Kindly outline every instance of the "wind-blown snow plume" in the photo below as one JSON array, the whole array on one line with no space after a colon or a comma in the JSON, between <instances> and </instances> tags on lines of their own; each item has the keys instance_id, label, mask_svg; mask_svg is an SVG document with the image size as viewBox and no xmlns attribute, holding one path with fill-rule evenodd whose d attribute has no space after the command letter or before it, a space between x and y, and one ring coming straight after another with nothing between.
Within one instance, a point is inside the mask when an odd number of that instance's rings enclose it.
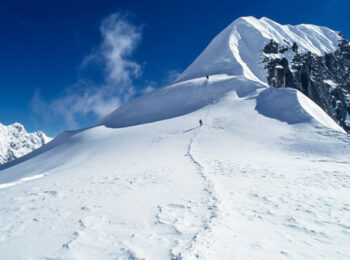
<instances>
[{"instance_id":1,"label":"wind-blown snow plume","mask_svg":"<svg viewBox=\"0 0 350 260\"><path fill-rule=\"evenodd\" d=\"M91 113L99 118L103 117L118 107L124 102L128 100L135 92L132 80L141 74L141 66L136 62L129 59L136 46L141 39L141 28L130 23L125 16L118 13L114 13L103 20L100 27L100 31L102 36L102 42L97 50L85 58L82 63L82 67L94 65L102 65L104 74L102 83L98 84L85 79L80 80L70 87L66 89L64 95L60 98L48 102L43 99L38 90L35 94L32 100L32 108L39 113L45 113L46 117L57 116L62 116L70 127L77 127L76 117Z\"/></svg>"}]
</instances>

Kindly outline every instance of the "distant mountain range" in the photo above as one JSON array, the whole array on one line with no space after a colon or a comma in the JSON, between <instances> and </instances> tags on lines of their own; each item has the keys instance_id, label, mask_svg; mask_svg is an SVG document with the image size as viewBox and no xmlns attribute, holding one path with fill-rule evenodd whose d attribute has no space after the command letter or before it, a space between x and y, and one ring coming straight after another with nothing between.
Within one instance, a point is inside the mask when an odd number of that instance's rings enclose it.
<instances>
[{"instance_id":1,"label":"distant mountain range","mask_svg":"<svg viewBox=\"0 0 350 260\"><path fill-rule=\"evenodd\" d=\"M28 133L25 129L24 126L19 123L14 123L10 125L6 126L0 123L0 165L13 160L31 152L52 140L52 138L48 137L41 131L37 131L32 133Z\"/></svg>"}]
</instances>

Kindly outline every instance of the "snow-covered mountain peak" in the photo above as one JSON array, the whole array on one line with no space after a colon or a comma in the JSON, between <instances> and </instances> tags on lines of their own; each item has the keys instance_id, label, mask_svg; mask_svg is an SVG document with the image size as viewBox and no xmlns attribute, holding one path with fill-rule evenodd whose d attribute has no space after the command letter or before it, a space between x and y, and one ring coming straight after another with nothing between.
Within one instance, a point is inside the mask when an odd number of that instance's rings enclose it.
<instances>
[{"instance_id":1,"label":"snow-covered mountain peak","mask_svg":"<svg viewBox=\"0 0 350 260\"><path fill-rule=\"evenodd\" d=\"M227 92L234 89L236 84L243 86L254 86L258 88L262 88L270 86L280 88L293 88L298 90L315 102L330 117L326 121L333 120L346 131L350 132L350 78L348 74L350 61L350 48L349 43L342 34L326 27L307 24L293 25L282 25L266 17L258 19L251 16L237 18L213 39L202 53L195 60L177 79L174 84L129 102L101 120L100 125L111 127L124 127L157 121L187 114L218 100ZM326 124L332 128L340 130L330 122Z\"/></svg>"},{"instance_id":2,"label":"snow-covered mountain peak","mask_svg":"<svg viewBox=\"0 0 350 260\"><path fill-rule=\"evenodd\" d=\"M294 26L290 25L282 25L268 18L264 17L258 19L249 15L248 17L240 17L233 22L214 38L208 46L177 80L177 82L207 75L224 74L240 76L244 76L251 80L267 84L267 80L266 71L261 63L264 56L263 49L271 40L289 49L283 54L288 60L292 60L294 53L292 50L293 44L299 53L310 52L317 55L335 51L341 38L339 33L325 27L306 24L302 24Z\"/></svg>"},{"instance_id":3,"label":"snow-covered mountain peak","mask_svg":"<svg viewBox=\"0 0 350 260\"><path fill-rule=\"evenodd\" d=\"M300 52L305 52L309 51L315 54L322 55L327 52L335 51L338 45L340 38L339 33L332 30L326 27L313 25L309 24L289 25L282 25L268 18L264 17L260 19L256 19L255 17L243 17L243 18L234 22L236 24L240 21L244 20L253 26L260 31L264 38L269 40L271 39L282 45L290 45L295 42L298 46Z\"/></svg>"},{"instance_id":4,"label":"snow-covered mountain peak","mask_svg":"<svg viewBox=\"0 0 350 260\"><path fill-rule=\"evenodd\" d=\"M52 138L46 136L42 131L38 131L31 133L27 132L22 124L17 122L10 125L6 126L0 123L0 164L5 163L20 157L40 147L44 144L48 143Z\"/></svg>"}]
</instances>

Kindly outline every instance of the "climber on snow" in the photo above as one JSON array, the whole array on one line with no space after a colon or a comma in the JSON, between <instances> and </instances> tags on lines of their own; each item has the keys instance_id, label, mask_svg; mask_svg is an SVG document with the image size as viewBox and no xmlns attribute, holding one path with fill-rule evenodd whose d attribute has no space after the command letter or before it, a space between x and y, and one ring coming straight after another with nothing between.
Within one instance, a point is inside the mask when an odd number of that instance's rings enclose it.
<instances>
[{"instance_id":1,"label":"climber on snow","mask_svg":"<svg viewBox=\"0 0 350 260\"><path fill-rule=\"evenodd\" d=\"M203 124L202 120L200 118L199 123L201 127Z\"/></svg>"},{"instance_id":2,"label":"climber on snow","mask_svg":"<svg viewBox=\"0 0 350 260\"><path fill-rule=\"evenodd\" d=\"M209 80L209 75L206 75L206 79Z\"/></svg>"}]
</instances>

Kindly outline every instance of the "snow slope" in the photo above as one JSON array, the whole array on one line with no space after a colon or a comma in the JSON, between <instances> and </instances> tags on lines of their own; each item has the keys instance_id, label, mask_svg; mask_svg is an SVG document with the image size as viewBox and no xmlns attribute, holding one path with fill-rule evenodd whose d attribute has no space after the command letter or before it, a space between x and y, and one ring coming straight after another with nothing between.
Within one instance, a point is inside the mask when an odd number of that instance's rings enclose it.
<instances>
[{"instance_id":1,"label":"snow slope","mask_svg":"<svg viewBox=\"0 0 350 260\"><path fill-rule=\"evenodd\" d=\"M217 59L217 68L208 64L207 72L203 62L194 66L200 57L186 70L177 83L129 102L109 115L96 126L88 129L64 133L38 150L0 168L0 259L7 259L346 259L350 257L349 215L350 177L350 138L331 118L309 99L294 89L269 89L248 61L249 71L242 64L248 60L239 51L241 60L231 59L237 71L228 74L229 64ZM207 80L202 76L214 69L218 70ZM248 20L253 18L240 18L232 24ZM199 119L203 120L203 126L199 127Z\"/></svg>"},{"instance_id":2,"label":"snow slope","mask_svg":"<svg viewBox=\"0 0 350 260\"><path fill-rule=\"evenodd\" d=\"M33 133L29 133L25 130L24 126L18 123L14 123L10 125L5 126L0 123L0 165L10 161L29 153L47 143L53 139L46 136L43 132L39 131Z\"/></svg>"},{"instance_id":3,"label":"snow slope","mask_svg":"<svg viewBox=\"0 0 350 260\"><path fill-rule=\"evenodd\" d=\"M256 83L237 81L236 77L221 77L223 85L232 82L231 89L216 100L208 99L206 106L182 116L156 122L121 128L109 128L102 125L83 131L67 134L55 145L36 156L0 172L0 223L0 257L8 259L43 258L88 259L168 259L172 258L195 259L264 259L345 258L350 256L348 228L349 164L349 138L341 132L323 125L305 110L298 123L288 123L263 115L264 106L256 101L267 95L270 90ZM189 88L196 84L199 96L209 96L208 83L198 79L187 82ZM149 95L148 103L164 96L161 90L158 94ZM298 97L291 91L285 94L296 104ZM172 87L181 89L183 96L187 93L186 86L179 84ZM322 117L330 127L332 120L323 112ZM203 127L198 126L199 117L204 121ZM292 105L288 110L292 115L295 109ZM219 86L219 80L213 80L213 85Z\"/></svg>"}]
</instances>

